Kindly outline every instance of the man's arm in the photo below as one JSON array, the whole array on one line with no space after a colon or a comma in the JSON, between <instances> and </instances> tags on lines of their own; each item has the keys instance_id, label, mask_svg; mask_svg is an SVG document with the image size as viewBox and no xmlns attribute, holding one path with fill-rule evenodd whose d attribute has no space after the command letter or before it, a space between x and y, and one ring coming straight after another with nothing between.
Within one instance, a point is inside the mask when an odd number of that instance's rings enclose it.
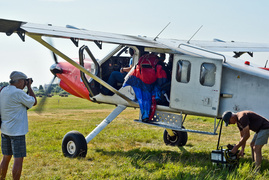
<instances>
[{"instance_id":1,"label":"man's arm","mask_svg":"<svg viewBox=\"0 0 269 180\"><path fill-rule=\"evenodd\" d=\"M33 105L34 107L37 103L37 100L35 95L31 87L32 81L33 80L30 80L27 85L28 93L30 96L34 97L35 101L34 105Z\"/></svg>"},{"instance_id":2,"label":"man's arm","mask_svg":"<svg viewBox=\"0 0 269 180\"><path fill-rule=\"evenodd\" d=\"M128 67L121 68L120 72L123 73L124 72L128 72L132 69L132 65L131 65Z\"/></svg>"},{"instance_id":3,"label":"man's arm","mask_svg":"<svg viewBox=\"0 0 269 180\"><path fill-rule=\"evenodd\" d=\"M235 154L240 147L242 146L242 148L239 155L243 156L241 155L243 155L246 143L246 142L250 136L250 133L249 126L246 126L241 132L240 130L240 134L241 138L238 144L234 146L234 148L230 151Z\"/></svg>"}]
</instances>

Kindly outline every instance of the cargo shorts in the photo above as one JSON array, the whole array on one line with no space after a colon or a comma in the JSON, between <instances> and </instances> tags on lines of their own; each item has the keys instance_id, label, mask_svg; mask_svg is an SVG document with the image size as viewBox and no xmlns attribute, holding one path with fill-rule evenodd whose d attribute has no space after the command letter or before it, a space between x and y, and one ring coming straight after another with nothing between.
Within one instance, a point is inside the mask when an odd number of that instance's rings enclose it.
<instances>
[{"instance_id":1,"label":"cargo shorts","mask_svg":"<svg viewBox=\"0 0 269 180\"><path fill-rule=\"evenodd\" d=\"M261 130L257 133L255 134L252 140L253 143L254 141L254 145L263 145L268 143L269 133L269 129L263 129Z\"/></svg>"},{"instance_id":2,"label":"cargo shorts","mask_svg":"<svg viewBox=\"0 0 269 180\"><path fill-rule=\"evenodd\" d=\"M13 155L15 159L16 158L26 157L26 146L25 135L19 136L9 136L2 133L1 136L1 144L2 154L5 155Z\"/></svg>"}]
</instances>

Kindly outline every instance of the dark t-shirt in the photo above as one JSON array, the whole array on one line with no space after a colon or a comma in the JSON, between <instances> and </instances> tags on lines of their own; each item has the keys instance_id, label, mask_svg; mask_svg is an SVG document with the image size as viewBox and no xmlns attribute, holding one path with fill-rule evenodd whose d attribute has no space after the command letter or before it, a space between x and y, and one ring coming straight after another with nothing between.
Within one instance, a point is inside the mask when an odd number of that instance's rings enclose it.
<instances>
[{"instance_id":1,"label":"dark t-shirt","mask_svg":"<svg viewBox=\"0 0 269 180\"><path fill-rule=\"evenodd\" d=\"M240 131L244 130L242 129L249 125L249 129L255 132L259 132L262 129L269 129L269 120L251 111L242 111L237 113L238 120L237 125Z\"/></svg>"}]
</instances>

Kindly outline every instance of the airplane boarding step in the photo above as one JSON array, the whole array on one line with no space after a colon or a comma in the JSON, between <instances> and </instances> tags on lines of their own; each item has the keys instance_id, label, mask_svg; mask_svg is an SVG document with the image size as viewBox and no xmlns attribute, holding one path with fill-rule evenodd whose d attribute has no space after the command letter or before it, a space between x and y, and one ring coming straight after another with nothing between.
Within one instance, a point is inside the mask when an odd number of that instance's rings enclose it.
<instances>
[{"instance_id":1,"label":"airplane boarding step","mask_svg":"<svg viewBox=\"0 0 269 180\"><path fill-rule=\"evenodd\" d=\"M182 128L182 115L169 113L160 111L156 111L154 116L153 119L148 122L143 122L140 117L139 121L138 119L134 120L136 122L142 123L155 126L161 127L166 129L170 129L174 130L181 131L189 132L206 134L213 135L217 135L217 133L204 131L194 130L193 130ZM140 116L141 118L141 115Z\"/></svg>"}]
</instances>

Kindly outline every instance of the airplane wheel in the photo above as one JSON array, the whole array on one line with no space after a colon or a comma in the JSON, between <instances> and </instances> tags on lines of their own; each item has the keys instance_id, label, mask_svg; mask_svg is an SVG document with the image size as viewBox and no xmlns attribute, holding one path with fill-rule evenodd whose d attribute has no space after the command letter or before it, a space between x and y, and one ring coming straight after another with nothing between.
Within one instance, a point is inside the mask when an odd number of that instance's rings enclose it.
<instances>
[{"instance_id":1,"label":"airplane wheel","mask_svg":"<svg viewBox=\"0 0 269 180\"><path fill-rule=\"evenodd\" d=\"M62 151L65 157L75 158L76 157L86 157L87 151L87 143L84 136L79 132L77 131L69 131L64 137L62 143Z\"/></svg>"},{"instance_id":2,"label":"airplane wheel","mask_svg":"<svg viewBox=\"0 0 269 180\"><path fill-rule=\"evenodd\" d=\"M175 146L182 146L186 145L188 137L187 132L181 131L172 130L175 135L176 136L170 136L166 130L164 130L163 138L166 145ZM182 128L184 128L183 126Z\"/></svg>"}]
</instances>

